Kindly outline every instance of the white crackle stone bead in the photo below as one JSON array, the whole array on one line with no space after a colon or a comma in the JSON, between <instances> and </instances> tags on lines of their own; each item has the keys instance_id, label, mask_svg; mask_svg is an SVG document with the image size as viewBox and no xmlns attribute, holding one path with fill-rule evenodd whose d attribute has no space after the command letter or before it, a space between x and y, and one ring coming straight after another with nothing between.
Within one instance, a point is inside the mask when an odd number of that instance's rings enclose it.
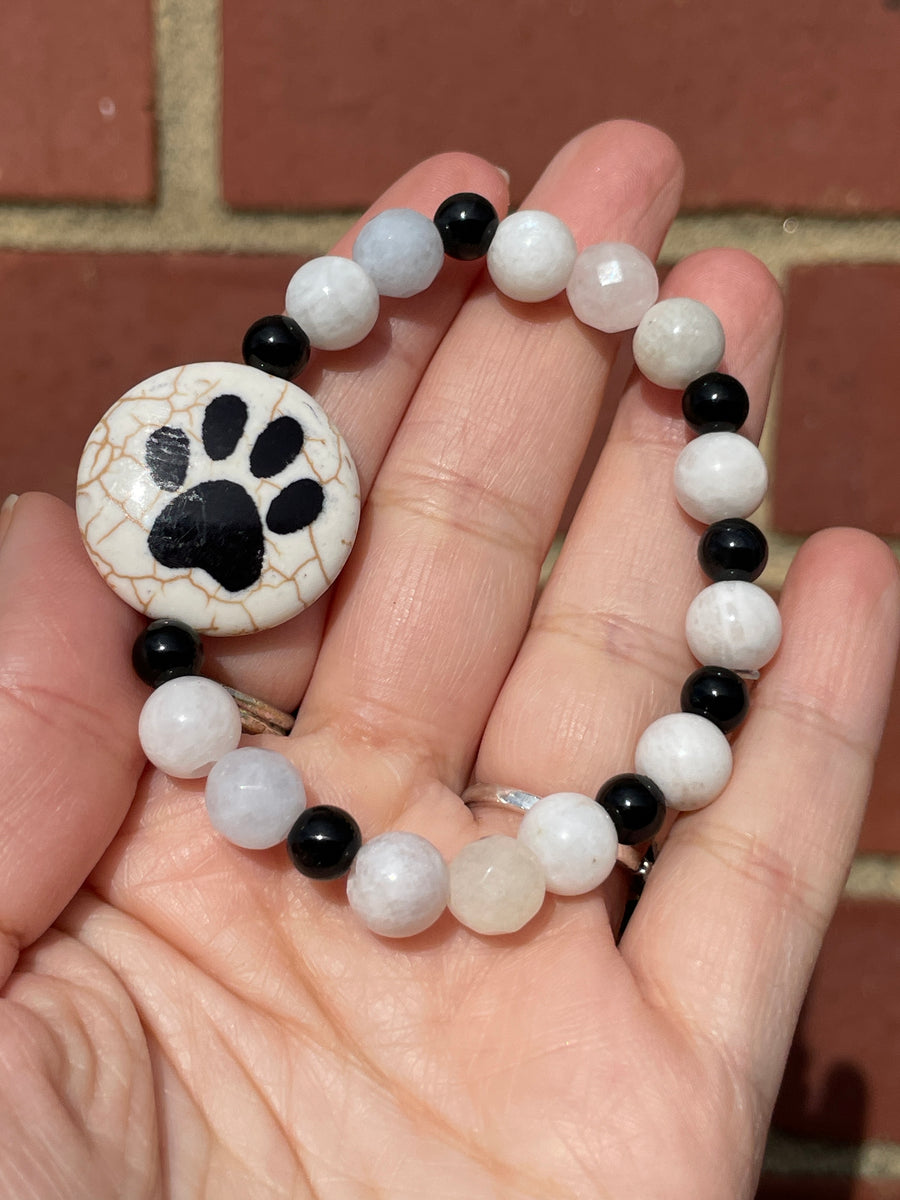
<instances>
[{"instance_id":1,"label":"white crackle stone bead","mask_svg":"<svg viewBox=\"0 0 900 1200\"><path fill-rule=\"evenodd\" d=\"M746 517L757 508L765 496L768 484L768 473L764 458L754 443L739 434L731 432L712 432L693 438L681 452L674 467L674 484L679 505L692 517L709 524L727 517Z\"/></svg>"},{"instance_id":2,"label":"white crackle stone bead","mask_svg":"<svg viewBox=\"0 0 900 1200\"><path fill-rule=\"evenodd\" d=\"M608 877L616 862L618 842L615 826L607 812L591 796L575 793L555 793L542 798L528 810L521 822L518 834L518 841L531 850L540 863L544 875L546 890L558 895L581 895L594 889Z\"/></svg>"},{"instance_id":3,"label":"white crackle stone bead","mask_svg":"<svg viewBox=\"0 0 900 1200\"><path fill-rule=\"evenodd\" d=\"M379 312L379 297L376 285L360 265L350 259L338 256L323 256L309 260L295 272L288 284L285 302L285 312L301 326L313 347L334 351L348 348L362 341L373 328Z\"/></svg>"},{"instance_id":4,"label":"white crackle stone bead","mask_svg":"<svg viewBox=\"0 0 900 1200\"><path fill-rule=\"evenodd\" d=\"M696 378L718 368L726 348L724 331L715 313L701 302L688 298L675 297L663 300L653 305L643 316L634 334L633 353L636 365L648 380L663 387L683 389Z\"/></svg>"},{"instance_id":5,"label":"white crackle stone bead","mask_svg":"<svg viewBox=\"0 0 900 1200\"><path fill-rule=\"evenodd\" d=\"M398 298L409 298L427 289L439 273L444 257L443 243L433 220L414 210L406 208L393 208L379 213L363 227L356 239L352 252L354 261L360 265L372 280L381 295Z\"/></svg>"},{"instance_id":6,"label":"white crackle stone bead","mask_svg":"<svg viewBox=\"0 0 900 1200\"><path fill-rule=\"evenodd\" d=\"M541 907L545 893L544 875L540 863L533 853L518 839L495 834L470 843L457 854L450 864L450 894L449 907L459 922L477 933L495 935L516 932L535 916Z\"/></svg>"},{"instance_id":7,"label":"white crackle stone bead","mask_svg":"<svg viewBox=\"0 0 900 1200\"><path fill-rule=\"evenodd\" d=\"M365 925L376 934L389 937L408 937L424 931L438 919L446 907L448 896L448 868L438 850L425 838L409 832L388 832L365 842L355 857L347 880L347 895L350 906Z\"/></svg>"},{"instance_id":8,"label":"white crackle stone bead","mask_svg":"<svg viewBox=\"0 0 900 1200\"><path fill-rule=\"evenodd\" d=\"M549 213L538 210L521 210L506 217L499 223L487 254L487 268L496 287L511 299L528 302L540 302L556 295L567 285L578 250L572 233L562 220Z\"/></svg>"},{"instance_id":9,"label":"white crackle stone bead","mask_svg":"<svg viewBox=\"0 0 900 1200\"><path fill-rule=\"evenodd\" d=\"M205 798L209 819L214 828L232 843L247 849L267 849L285 840L291 828L306 806L306 793L300 774L290 761L276 751L247 746L234 749L216 762L207 778Z\"/></svg>"},{"instance_id":10,"label":"white crackle stone bead","mask_svg":"<svg viewBox=\"0 0 900 1200\"><path fill-rule=\"evenodd\" d=\"M77 517L89 556L104 579L121 599L150 618L177 617L202 634L225 636L254 632L282 623L314 602L337 576L352 547L360 513L359 481L347 444L313 397L294 385L244 364L211 362L171 368L136 385L109 409L88 438L78 471Z\"/></svg>"},{"instance_id":11,"label":"white crackle stone bead","mask_svg":"<svg viewBox=\"0 0 900 1200\"><path fill-rule=\"evenodd\" d=\"M148 760L161 771L176 778L200 778L207 775L216 761L237 747L242 733L240 713L234 700L227 690L210 679L197 676L185 676L168 681L156 689L145 702L139 720L139 740Z\"/></svg>"},{"instance_id":12,"label":"white crackle stone bead","mask_svg":"<svg viewBox=\"0 0 900 1200\"><path fill-rule=\"evenodd\" d=\"M705 806L720 794L730 778L733 764L731 748L725 735L709 720L696 714L679 712L666 715L653 722L640 737L635 750L635 768L638 773L649 777L663 792L667 807L679 811L691 811Z\"/></svg>"},{"instance_id":13,"label":"white crackle stone bead","mask_svg":"<svg viewBox=\"0 0 900 1200\"><path fill-rule=\"evenodd\" d=\"M578 255L567 288L568 299L578 320L594 328L611 333L634 328L657 299L659 288L658 276L653 262L637 248L625 243L600 243L588 247Z\"/></svg>"},{"instance_id":14,"label":"white crackle stone bead","mask_svg":"<svg viewBox=\"0 0 900 1200\"><path fill-rule=\"evenodd\" d=\"M756 670L765 665L774 655L780 643L782 631L781 617L775 602L760 586L744 581L719 581L701 590L689 606L686 619L686 635L690 651L701 663L727 667L733 670Z\"/></svg>"}]
</instances>

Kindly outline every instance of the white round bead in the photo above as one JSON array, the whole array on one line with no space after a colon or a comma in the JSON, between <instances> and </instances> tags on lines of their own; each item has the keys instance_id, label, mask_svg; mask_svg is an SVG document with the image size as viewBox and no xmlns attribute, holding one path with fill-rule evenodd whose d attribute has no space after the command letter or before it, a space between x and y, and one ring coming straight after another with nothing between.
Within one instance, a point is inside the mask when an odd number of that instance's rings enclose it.
<instances>
[{"instance_id":1,"label":"white round bead","mask_svg":"<svg viewBox=\"0 0 900 1200\"><path fill-rule=\"evenodd\" d=\"M727 667L733 670L753 670L761 668L773 657L780 643L782 628L780 614L774 601L760 586L744 581L719 581L705 588L697 595L689 607L686 619L686 635L690 651L701 663Z\"/></svg>"},{"instance_id":2,"label":"white round bead","mask_svg":"<svg viewBox=\"0 0 900 1200\"><path fill-rule=\"evenodd\" d=\"M538 210L521 210L504 218L498 226L487 254L487 267L494 283L500 291L514 300L530 302L539 302L555 296L566 286L577 254L577 247L572 233L563 221L549 213Z\"/></svg>"},{"instance_id":3,"label":"white round bead","mask_svg":"<svg viewBox=\"0 0 900 1200\"><path fill-rule=\"evenodd\" d=\"M355 858L347 880L347 895L350 906L368 928L377 934L390 937L408 937L423 931L437 920L446 907L449 887L447 866L437 849L425 838L409 832L388 832L364 843Z\"/></svg>"},{"instance_id":4,"label":"white round bead","mask_svg":"<svg viewBox=\"0 0 900 1200\"><path fill-rule=\"evenodd\" d=\"M730 778L732 769L732 751L727 739L718 727L704 717L691 713L672 713L658 719L649 726L638 741L635 752L635 768L638 773L649 777L663 792L667 807L679 811L691 811L702 807L720 795Z\"/></svg>"},{"instance_id":5,"label":"white round bead","mask_svg":"<svg viewBox=\"0 0 900 1200\"><path fill-rule=\"evenodd\" d=\"M215 762L238 745L242 733L240 713L232 696L220 685L204 677L186 676L171 680L158 687L145 702L139 720L139 740L148 759L158 769L175 778L200 778L207 775Z\"/></svg>"},{"instance_id":6,"label":"white round bead","mask_svg":"<svg viewBox=\"0 0 900 1200\"><path fill-rule=\"evenodd\" d=\"M748 439L734 432L711 432L697 437L686 444L675 463L674 482L679 505L691 516L708 524L728 517L745 517L754 511L764 498L768 484L768 475L765 461L759 449Z\"/></svg>"},{"instance_id":7,"label":"white round bead","mask_svg":"<svg viewBox=\"0 0 900 1200\"><path fill-rule=\"evenodd\" d=\"M299 773L290 761L276 751L253 747L241 747L222 757L211 770L207 780L205 798L210 821L214 828L232 843L247 849L267 849L285 840L291 828L306 806L305 788Z\"/></svg>"},{"instance_id":8,"label":"white round bead","mask_svg":"<svg viewBox=\"0 0 900 1200\"><path fill-rule=\"evenodd\" d=\"M378 289L363 268L350 259L337 256L323 256L308 261L295 272L287 286L285 312L301 326L313 347L328 350L340 350L353 346L365 338L375 324L379 309Z\"/></svg>"},{"instance_id":9,"label":"white round bead","mask_svg":"<svg viewBox=\"0 0 900 1200\"><path fill-rule=\"evenodd\" d=\"M692 380L716 369L720 364L725 348L724 330L714 312L701 302L688 298L670 298L653 305L644 315L634 334L633 353L636 365L648 380L663 387L684 389Z\"/></svg>"},{"instance_id":10,"label":"white round bead","mask_svg":"<svg viewBox=\"0 0 900 1200\"><path fill-rule=\"evenodd\" d=\"M381 295L399 298L408 298L427 289L439 273L444 257L443 243L434 221L413 209L395 208L381 212L365 225L357 237L353 249L353 259L366 271Z\"/></svg>"},{"instance_id":11,"label":"white round bead","mask_svg":"<svg viewBox=\"0 0 900 1200\"><path fill-rule=\"evenodd\" d=\"M527 811L520 824L517 840L534 853L542 868L547 891L561 895L581 895L594 889L608 877L616 862L618 842L615 826L608 814L591 796L575 793L555 793L541 799Z\"/></svg>"},{"instance_id":12,"label":"white round bead","mask_svg":"<svg viewBox=\"0 0 900 1200\"><path fill-rule=\"evenodd\" d=\"M637 248L626 243L601 243L585 248L577 258L567 289L568 298L576 317L585 324L603 331L612 333L634 328L657 299L659 287L657 272L653 262Z\"/></svg>"},{"instance_id":13,"label":"white round bead","mask_svg":"<svg viewBox=\"0 0 900 1200\"><path fill-rule=\"evenodd\" d=\"M449 907L460 923L480 934L502 934L516 932L535 916L542 905L545 893L544 875L539 862L530 850L516 839L502 835L493 835L471 843L459 852L450 864L450 892Z\"/></svg>"}]
</instances>

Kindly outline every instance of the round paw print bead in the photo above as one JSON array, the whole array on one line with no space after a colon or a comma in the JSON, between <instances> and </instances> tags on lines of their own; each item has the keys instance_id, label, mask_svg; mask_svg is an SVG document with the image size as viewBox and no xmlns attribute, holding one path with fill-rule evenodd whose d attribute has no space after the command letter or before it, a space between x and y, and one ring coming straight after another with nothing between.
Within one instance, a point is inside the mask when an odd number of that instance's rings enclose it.
<instances>
[{"instance_id":1,"label":"round paw print bead","mask_svg":"<svg viewBox=\"0 0 900 1200\"><path fill-rule=\"evenodd\" d=\"M91 433L78 472L77 517L89 555L104 579L123 600L151 618L177 618L204 635L237 635L275 626L304 610L332 583L350 553L359 519L359 486L355 465L343 439L314 400L295 385L248 366L232 363L199 363L171 369L142 382L113 405Z\"/></svg>"}]
</instances>

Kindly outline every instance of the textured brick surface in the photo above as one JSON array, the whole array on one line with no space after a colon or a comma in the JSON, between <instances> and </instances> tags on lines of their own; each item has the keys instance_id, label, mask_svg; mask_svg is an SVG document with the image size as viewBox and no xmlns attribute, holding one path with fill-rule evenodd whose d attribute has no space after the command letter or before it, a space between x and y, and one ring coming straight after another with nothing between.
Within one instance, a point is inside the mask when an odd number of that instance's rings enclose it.
<instances>
[{"instance_id":1,"label":"textured brick surface","mask_svg":"<svg viewBox=\"0 0 900 1200\"><path fill-rule=\"evenodd\" d=\"M21 0L4 4L0 42L0 196L10 198L78 199L145 202L154 191L153 58L149 0Z\"/></svg>"},{"instance_id":2,"label":"textured brick surface","mask_svg":"<svg viewBox=\"0 0 900 1200\"><path fill-rule=\"evenodd\" d=\"M900 443L900 404L896 403L900 363L900 265L861 265L837 264L794 268L788 280L786 337L782 398L779 416L774 493L774 525L783 532L805 533L834 524L857 525L885 535L900 536L900 473L897 469L897 454Z\"/></svg>"},{"instance_id":3,"label":"textured brick surface","mask_svg":"<svg viewBox=\"0 0 900 1200\"><path fill-rule=\"evenodd\" d=\"M893 0L808 0L803 5L761 0L716 5L682 0L615 0L553 4L543 0L473 6L460 0L443 0L439 5L403 0L382 4L353 0L325 6L308 0L224 0L225 96L224 156L227 199L238 207L361 206L417 158L445 149L475 150L509 169L521 190L561 142L587 125L614 116L635 117L659 125L675 137L687 157L689 206L746 205L780 208L795 206L836 211L897 210L896 130L900 124L900 93L895 79L900 55L900 12Z\"/></svg>"},{"instance_id":4,"label":"textured brick surface","mask_svg":"<svg viewBox=\"0 0 900 1200\"><path fill-rule=\"evenodd\" d=\"M868 1180L799 1176L766 1176L762 1181L755 1200L900 1200L900 1180Z\"/></svg>"},{"instance_id":5,"label":"textured brick surface","mask_svg":"<svg viewBox=\"0 0 900 1200\"><path fill-rule=\"evenodd\" d=\"M900 1076L897 1071L897 1048L900 1044L900 1011L896 1002L900 984L900 904L883 901L843 900L827 936L804 1007L775 1111L774 1126L787 1133L803 1137L829 1139L851 1144L873 1139L900 1140Z\"/></svg>"},{"instance_id":6,"label":"textured brick surface","mask_svg":"<svg viewBox=\"0 0 900 1200\"><path fill-rule=\"evenodd\" d=\"M892 700L876 767L872 791L861 834L859 848L868 852L900 854L900 671L895 677Z\"/></svg>"},{"instance_id":7,"label":"textured brick surface","mask_svg":"<svg viewBox=\"0 0 900 1200\"><path fill-rule=\"evenodd\" d=\"M3 494L31 489L48 490L71 502L79 456L88 433L107 407L131 386L155 372L186 361L240 360L240 344L245 329L256 317L281 310L285 283L300 262L293 258L175 256L32 255L0 253L0 327L6 331L0 365L0 488Z\"/></svg>"}]
</instances>

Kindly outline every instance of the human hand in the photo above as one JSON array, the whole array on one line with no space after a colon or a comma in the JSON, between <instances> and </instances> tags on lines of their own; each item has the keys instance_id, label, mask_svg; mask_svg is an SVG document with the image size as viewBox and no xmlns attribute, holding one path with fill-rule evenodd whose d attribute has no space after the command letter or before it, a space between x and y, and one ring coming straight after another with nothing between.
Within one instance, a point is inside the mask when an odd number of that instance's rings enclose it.
<instances>
[{"instance_id":1,"label":"human hand","mask_svg":"<svg viewBox=\"0 0 900 1200\"><path fill-rule=\"evenodd\" d=\"M365 931L348 909L341 884L314 884L296 874L282 850L242 852L210 830L199 782L174 781L145 768L136 723L147 690L131 675L130 648L142 622L107 590L84 555L71 512L51 498L29 494L15 506L0 552L0 856L0 1087L0 1196L44 1198L390 1196L739 1200L753 1193L770 1112L811 968L853 852L893 670L898 621L897 565L877 539L847 529L815 535L800 550L783 591L784 643L755 690L727 791L707 809L678 818L620 947L611 934L624 900L621 872L589 896L549 899L522 933L487 940L445 918L417 938L387 942ZM515 832L515 817L495 809L473 813L458 798L471 777L544 792L595 789L614 772L631 769L634 742L652 718L672 709L693 662L683 639L684 610L704 582L696 562L697 527L674 502L672 464L687 436L677 396L632 377L550 583L532 612L537 577L601 405L617 341L576 323L563 297L531 309L502 299L472 264L447 263L432 289L412 301L388 302L371 338L309 370L300 381L333 416L353 449L367 501L356 547L330 598L275 631L207 644L207 673L301 715L291 739L263 739L298 764L312 803L336 803L356 815L366 838L395 827L425 834L447 857L484 832ZM674 147L658 132L620 121L589 131L559 152L525 204L561 215L583 246L599 240L628 240L655 256L678 205L681 169ZM752 397L746 434L758 438L779 337L780 299L769 273L746 254L713 249L691 257L669 273L662 292L708 302L727 330L726 366ZM372 210L404 204L430 214L450 192L479 191L505 210L505 183L494 167L465 155L446 155L413 169Z\"/></svg>"}]
</instances>

